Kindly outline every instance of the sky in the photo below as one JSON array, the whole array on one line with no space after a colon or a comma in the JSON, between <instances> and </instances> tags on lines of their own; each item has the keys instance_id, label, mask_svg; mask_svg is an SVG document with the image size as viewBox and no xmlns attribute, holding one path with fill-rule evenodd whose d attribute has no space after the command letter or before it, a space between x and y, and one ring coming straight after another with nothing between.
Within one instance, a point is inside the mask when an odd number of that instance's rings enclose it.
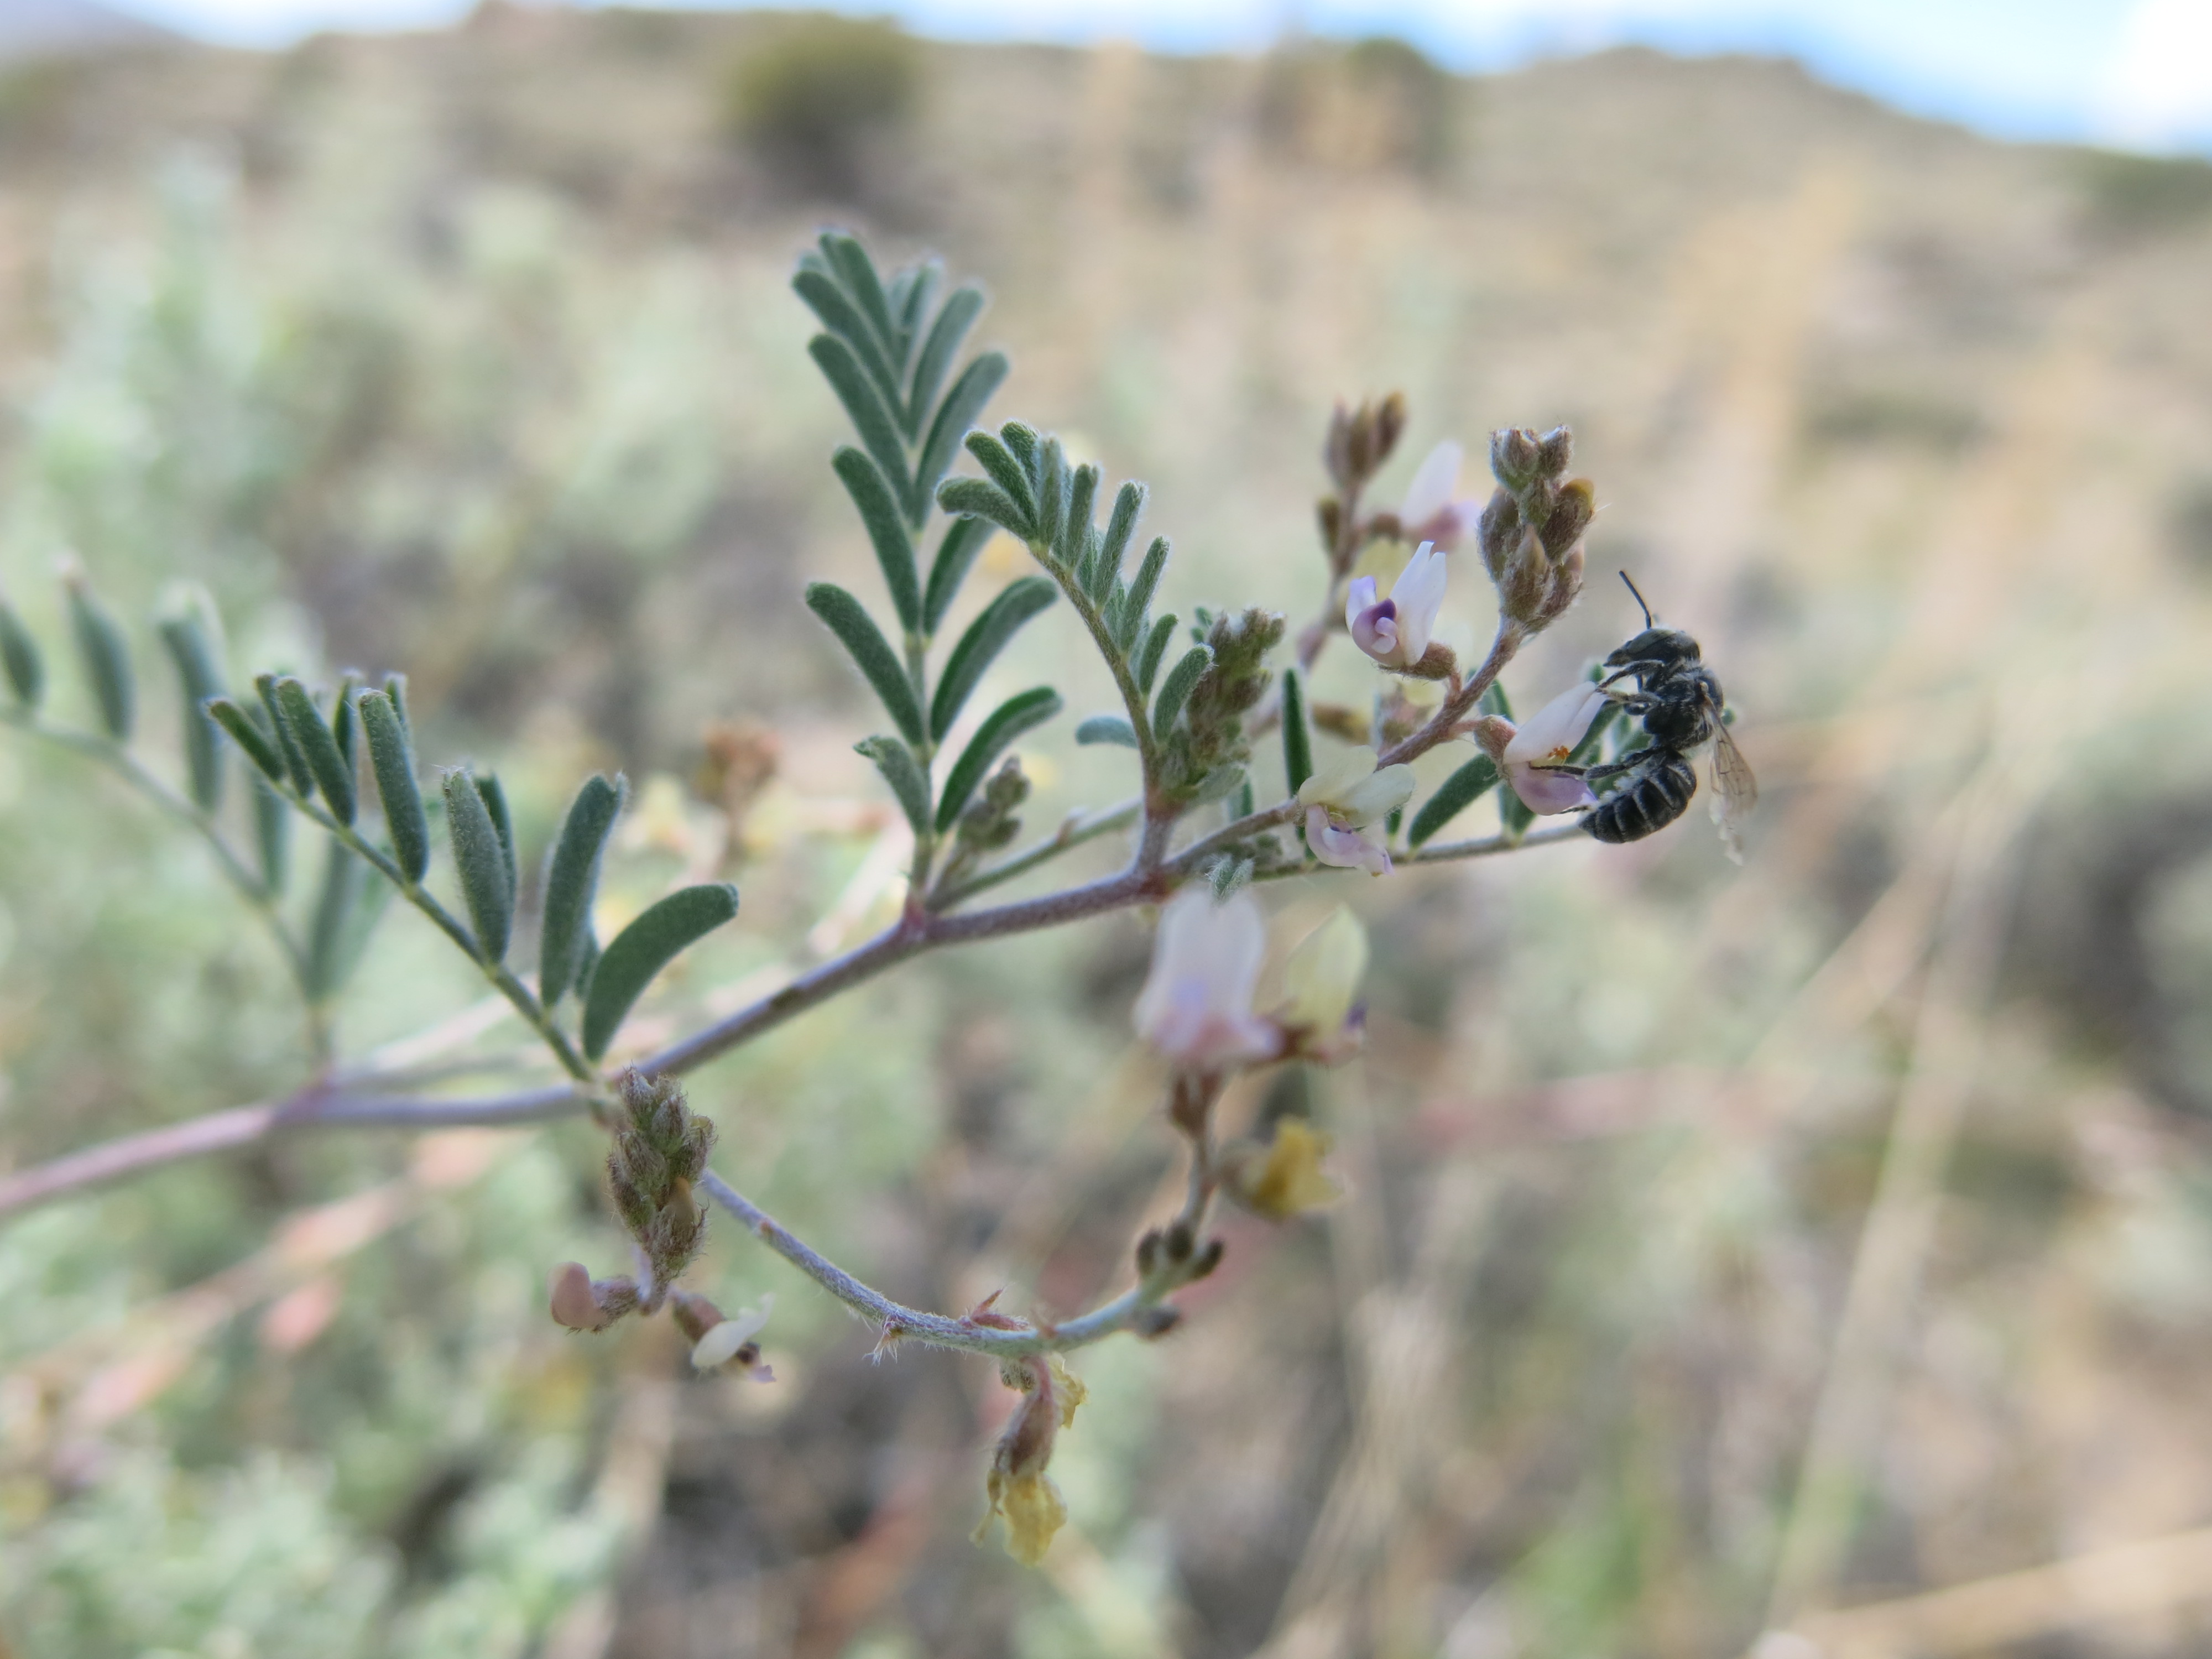
<instances>
[{"instance_id":1,"label":"sky","mask_svg":"<svg viewBox=\"0 0 2212 1659\"><path fill-rule=\"evenodd\" d=\"M1999 137L2093 142L2151 150L2212 154L2212 0L872 0L843 9L896 16L918 33L958 40L1135 40L1164 52L1260 50L1291 30L1326 37L1401 36L1454 69L1480 72L1620 43L1638 43L1686 53L1744 52L1796 56L1820 76L1920 114L1960 122ZM453 21L471 0L108 0L111 4L200 38L235 45L280 47L319 28L411 28Z\"/></svg>"}]
</instances>

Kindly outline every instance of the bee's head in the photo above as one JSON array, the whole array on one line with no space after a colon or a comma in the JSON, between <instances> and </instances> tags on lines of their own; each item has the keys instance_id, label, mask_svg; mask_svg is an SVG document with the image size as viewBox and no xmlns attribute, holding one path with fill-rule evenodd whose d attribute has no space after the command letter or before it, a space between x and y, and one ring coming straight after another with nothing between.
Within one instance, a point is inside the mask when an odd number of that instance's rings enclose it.
<instances>
[{"instance_id":1,"label":"bee's head","mask_svg":"<svg viewBox=\"0 0 2212 1659\"><path fill-rule=\"evenodd\" d=\"M1698 663L1701 659L1700 647L1692 635L1681 630L1650 627L1631 639L1605 659L1607 666L1617 669L1645 663L1662 667Z\"/></svg>"}]
</instances>

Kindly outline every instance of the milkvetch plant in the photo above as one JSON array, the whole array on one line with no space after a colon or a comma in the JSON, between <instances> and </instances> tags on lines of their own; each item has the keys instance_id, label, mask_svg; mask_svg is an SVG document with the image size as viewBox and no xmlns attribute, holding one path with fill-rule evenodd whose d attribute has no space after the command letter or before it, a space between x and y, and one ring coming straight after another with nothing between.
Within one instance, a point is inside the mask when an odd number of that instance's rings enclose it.
<instances>
[{"instance_id":1,"label":"milkvetch plant","mask_svg":"<svg viewBox=\"0 0 2212 1659\"><path fill-rule=\"evenodd\" d=\"M139 749L141 684L129 634L82 568L64 571L70 648L96 720L71 726L49 713L51 651L0 594L0 723L107 768L193 834L269 933L297 989L313 1069L290 1097L112 1141L0 1179L0 1213L172 1162L295 1133L371 1125L415 1130L588 1115L605 1132L608 1213L624 1239L597 1265L548 1262L550 1317L574 1333L607 1333L629 1318L672 1317L696 1369L769 1376L758 1347L769 1303L728 1316L682 1284L718 1211L877 1328L879 1352L911 1341L987 1356L1022 1397L988 1466L987 1498L1017 1557L1039 1559L1066 1514L1048 1467L1084 1393L1062 1357L1119 1334L1158 1340L1182 1318L1176 1296L1223 1259L1209 1224L1218 1200L1284 1223L1334 1200L1325 1131L1295 1115L1255 1133L1218 1121L1230 1082L1255 1067L1340 1062L1359 1048L1367 938L1346 908L1278 953L1260 893L1277 881L1489 855L1562 839L1576 825L1530 826L1592 800L1581 775L1547 769L1619 752L1622 694L1578 684L1516 727L1498 676L1580 592L1595 490L1568 475L1569 434L1503 430L1491 442L1496 489L1484 506L1455 499L1462 452L1448 439L1429 453L1396 510L1367 504L1407 424L1401 397L1336 409L1323 447L1329 489L1318 506L1323 577L1301 631L1265 603L1208 607L1176 594L1170 538L1146 531L1147 495L1023 421L984 419L1010 368L1003 355L967 349L986 297L927 260L884 274L856 238L831 232L802 258L793 287L822 325L807 349L853 429L830 459L876 568L869 592L817 580L803 597L880 712L859 744L904 824L903 900L888 928L707 1024L647 1048L626 1028L663 969L739 914L738 889L717 881L676 886L602 939L599 884L629 800L620 776L583 779L549 846L524 847L495 771L425 762L404 674L236 672L205 597L181 588L164 601L157 629L181 716L182 754L161 766ZM1164 1069L1164 1117L1189 1160L1185 1202L1134 1243L1129 1286L1097 1308L1060 1320L986 1304L952 1314L902 1306L827 1259L744 1194L744 1152L692 1108L680 1079L698 1066L919 956L1139 907L1158 908L1152 966L1131 1018ZM535 1036L540 1071L496 1093L438 1094L408 1073L338 1066L338 1005L368 940L398 900L441 933ZM1127 799L1023 841L1032 785L1020 755L1070 712L1054 683L983 696L1011 643L1033 626L1086 641L1105 668L1113 702L1062 724L1075 744L1127 751ZM1445 610L1486 584L1497 598L1497 629L1481 659L1467 663L1436 637ZM1315 667L1337 635L1350 638L1373 685L1365 708L1316 699ZM1005 536L1029 563L957 628L950 620L988 543ZM1033 881L1074 848L1112 837L1127 852L1113 873L1058 887ZM1442 842L1439 833L1501 781L1497 833ZM1467 757L1419 803L1413 761L1445 746Z\"/></svg>"}]
</instances>

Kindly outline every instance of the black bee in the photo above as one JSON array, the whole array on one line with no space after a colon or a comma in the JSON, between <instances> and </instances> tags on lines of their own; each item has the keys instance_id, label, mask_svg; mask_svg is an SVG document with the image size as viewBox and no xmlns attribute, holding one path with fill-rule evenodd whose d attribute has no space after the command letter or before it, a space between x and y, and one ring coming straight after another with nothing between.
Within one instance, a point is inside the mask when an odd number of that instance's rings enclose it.
<instances>
[{"instance_id":1,"label":"black bee","mask_svg":"<svg viewBox=\"0 0 2212 1659\"><path fill-rule=\"evenodd\" d=\"M1686 631L1658 628L1635 584L1623 572L1622 578L1643 611L1647 627L1604 659L1613 672L1599 684L1606 689L1626 678L1635 681L1636 691L1610 693L1625 711L1641 719L1647 743L1609 763L1577 770L1590 784L1614 783L1582 821L1583 830L1601 842L1622 843L1647 837L1677 820L1688 807L1698 782L1688 755L1710 740L1713 744L1713 815L1729 859L1742 862L1739 825L1757 803L1754 775L1723 723L1724 695L1716 675L1702 665L1700 646Z\"/></svg>"}]
</instances>

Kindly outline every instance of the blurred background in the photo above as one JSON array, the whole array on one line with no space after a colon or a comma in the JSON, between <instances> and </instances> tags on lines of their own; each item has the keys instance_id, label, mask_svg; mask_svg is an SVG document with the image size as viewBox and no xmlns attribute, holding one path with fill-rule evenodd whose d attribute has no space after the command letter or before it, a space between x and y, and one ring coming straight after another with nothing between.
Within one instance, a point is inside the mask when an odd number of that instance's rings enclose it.
<instances>
[{"instance_id":1,"label":"blurred background","mask_svg":"<svg viewBox=\"0 0 2212 1659\"><path fill-rule=\"evenodd\" d=\"M0 1L0 582L58 655L68 636L52 569L72 550L133 627L155 756L177 729L148 617L179 577L222 602L234 668L405 669L427 755L497 765L536 849L586 769L621 766L638 791L606 900L618 915L682 878L737 879L746 911L640 1013L647 1045L879 926L896 893L897 836L863 762L864 694L798 598L818 574L878 592L866 544L825 463L843 430L786 280L819 225L854 226L887 262L934 250L994 295L979 335L1016 362L995 404L1154 490L1149 523L1178 544L1168 602L1318 606L1318 447L1332 401L1404 389L1413 418L1385 498L1436 441L1567 421L1601 501L1583 602L1508 675L1518 698L1543 697L1638 625L1614 568L1705 643L1765 791L1745 870L1728 866L1701 811L1654 839L1268 892L1286 935L1349 897L1376 937L1365 1058L1242 1089L1232 1120L1309 1113L1334 1136L1346 1201L1297 1226L1227 1221L1228 1261L1170 1340L1085 1353L1091 1400L1054 1462L1073 1519L1037 1572L969 1541L1005 1393L987 1365L912 1352L871 1364L871 1334L726 1229L697 1277L729 1309L775 1292L774 1386L684 1377L663 1327L571 1339L542 1311L550 1264L616 1261L588 1127L293 1139L50 1206L0 1225L0 1646L29 1656L1621 1656L1809 1655L2173 1655L2212 1646L2212 744L2203 708L2212 599L2212 187L2203 8L1927 6L1851 26L1720 8L1579 9L1547 31L1433 7L1399 39L1324 14L1079 19L481 7L459 16ZM1127 1246L1181 1181L1128 1018L1149 935L1127 916L917 963L696 1074L727 1175L834 1255L906 1300L1073 1310L1125 1283ZM0 1168L295 1088L308 1063L279 961L193 843L82 763L0 732ZM398 914L372 942L342 1028L348 1057L499 1062L514 1047L444 944ZM1068 719L1024 744L1037 831L1128 788L1119 750L1073 748ZM1053 613L998 668L1006 690L1058 674L1079 716L1110 695ZM1487 637L1483 584L1455 578L1452 628ZM412 34L308 33L331 21L434 23ZM1340 647L1320 695L1367 695ZM967 605L1020 573L998 544Z\"/></svg>"}]
</instances>

